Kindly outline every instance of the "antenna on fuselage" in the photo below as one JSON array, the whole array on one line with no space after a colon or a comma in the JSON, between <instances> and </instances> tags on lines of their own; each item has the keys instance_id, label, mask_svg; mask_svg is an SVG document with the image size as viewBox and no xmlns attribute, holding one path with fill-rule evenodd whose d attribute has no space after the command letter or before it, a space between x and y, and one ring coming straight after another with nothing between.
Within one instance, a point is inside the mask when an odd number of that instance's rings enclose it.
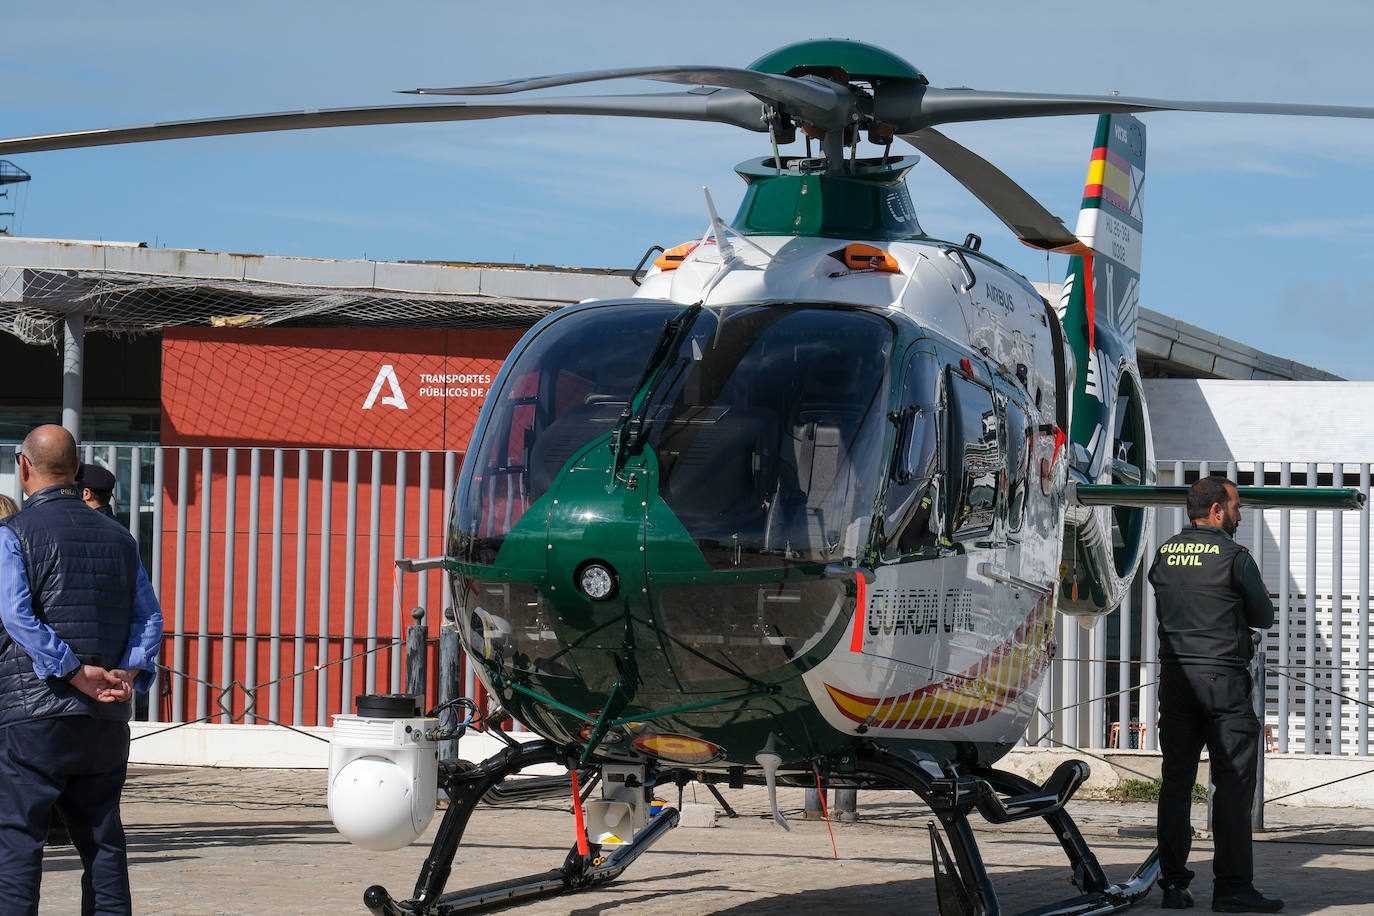
<instances>
[{"instance_id":1,"label":"antenna on fuselage","mask_svg":"<svg viewBox=\"0 0 1374 916\"><path fill-rule=\"evenodd\" d=\"M728 240L729 227L721 220L714 206L713 200L707 187L703 186L703 190L710 220L712 233L714 237L721 256L722 263L728 263L736 258L732 244Z\"/></svg>"}]
</instances>

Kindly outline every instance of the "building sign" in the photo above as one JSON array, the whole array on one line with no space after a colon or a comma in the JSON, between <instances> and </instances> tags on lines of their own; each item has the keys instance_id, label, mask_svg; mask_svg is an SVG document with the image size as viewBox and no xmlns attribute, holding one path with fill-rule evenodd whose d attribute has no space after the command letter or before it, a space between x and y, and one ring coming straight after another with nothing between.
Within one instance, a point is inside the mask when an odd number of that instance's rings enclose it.
<instances>
[{"instance_id":1,"label":"building sign","mask_svg":"<svg viewBox=\"0 0 1374 916\"><path fill-rule=\"evenodd\" d=\"M523 330L262 328L258 329L178 328L164 331L162 358L162 443L168 445L236 445L400 449L465 449L479 410L505 357Z\"/></svg>"}]
</instances>

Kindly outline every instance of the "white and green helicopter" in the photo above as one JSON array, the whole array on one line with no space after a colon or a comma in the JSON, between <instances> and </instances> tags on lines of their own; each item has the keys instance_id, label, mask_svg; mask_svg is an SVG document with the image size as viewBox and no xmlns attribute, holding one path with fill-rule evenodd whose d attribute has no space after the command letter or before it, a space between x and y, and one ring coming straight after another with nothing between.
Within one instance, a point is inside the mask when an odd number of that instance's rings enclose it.
<instances>
[{"instance_id":1,"label":"white and green helicopter","mask_svg":"<svg viewBox=\"0 0 1374 916\"><path fill-rule=\"evenodd\" d=\"M827 39L786 46L743 68L678 66L598 71L417 92L485 97L613 79L642 78L696 87L663 94L523 98L278 113L2 140L0 154L270 130L559 114L670 118L724 123L769 136L768 153L736 167L748 187L736 217L727 223L706 196L709 229L702 238L661 252L632 299L581 303L543 319L516 345L491 389L463 464L445 557L465 645L487 690L540 737L478 763L442 760L418 796L432 801L436 782L451 799L411 899L372 886L364 901L375 914L446 914L606 883L678 820L672 806L650 815L653 786L690 779L723 784L910 788L935 812L950 846L931 830L941 914L1001 913L967 817L974 810L993 823L1042 816L1062 841L1079 894L1030 913L1105 913L1130 906L1158 875L1153 855L1123 883L1109 881L1064 806L1088 774L1085 762L1066 763L1041 786L995 767L1031 722L1054 646L1053 611L1094 619L1117 608L1138 569L1152 505L1181 505L1183 488L1155 487L1149 422L1135 359L1146 144L1138 113L1171 110L1372 118L1374 109L937 89L908 62L869 44ZM561 869L474 889L444 890L467 820L483 796L542 790L548 783L502 783L524 769L551 762L600 777L601 798L584 803L602 829L587 831L576 803L578 841ZM1072 232L996 167L936 130L947 122L1097 113L1099 117L1079 220ZM1029 246L1072 255L1062 300L1048 303L1026 279L985 254L977 237L942 242L923 233L903 178L918 158L892 154L898 138L948 170ZM1246 488L1250 506L1359 507L1358 492ZM374 848L411 843L429 814L384 837L361 838ZM331 808L343 782L345 767L331 775ZM802 132L805 153L783 154ZM861 138L879 149L859 158Z\"/></svg>"}]
</instances>

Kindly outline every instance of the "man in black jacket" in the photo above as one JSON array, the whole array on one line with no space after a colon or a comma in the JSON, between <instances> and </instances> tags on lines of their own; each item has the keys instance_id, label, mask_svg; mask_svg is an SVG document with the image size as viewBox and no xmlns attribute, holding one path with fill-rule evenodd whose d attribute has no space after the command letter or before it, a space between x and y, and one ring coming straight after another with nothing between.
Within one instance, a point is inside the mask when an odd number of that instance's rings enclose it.
<instances>
[{"instance_id":1,"label":"man in black jacket","mask_svg":"<svg viewBox=\"0 0 1374 916\"><path fill-rule=\"evenodd\" d=\"M1194 874L1186 864L1191 845L1190 798L1204 744L1209 752L1211 779L1215 787L1213 811L1214 859L1213 911L1226 912L1278 912L1284 901L1264 897L1254 888L1250 817L1256 785L1260 724L1252 707L1249 665L1253 652L1251 628L1268 628L1274 623L1275 611L1252 555L1232 539L1240 520L1240 499L1236 486L1222 477L1202 478L1189 489L1187 504L1190 526L1160 546L1148 575L1157 595L1160 672L1160 740L1162 752L1162 777L1157 820L1164 908L1189 908L1195 903L1187 887Z\"/></svg>"},{"instance_id":2,"label":"man in black jacket","mask_svg":"<svg viewBox=\"0 0 1374 916\"><path fill-rule=\"evenodd\" d=\"M37 914L43 850L53 807L60 812L83 862L82 914L128 914L131 908L125 837L118 807L128 761L133 690L147 690L154 680L163 619L131 534L117 522L88 509L74 481L78 452L72 436L60 426L41 426L28 434L16 458L26 501L23 510L0 523L0 900L4 914Z\"/></svg>"}]
</instances>

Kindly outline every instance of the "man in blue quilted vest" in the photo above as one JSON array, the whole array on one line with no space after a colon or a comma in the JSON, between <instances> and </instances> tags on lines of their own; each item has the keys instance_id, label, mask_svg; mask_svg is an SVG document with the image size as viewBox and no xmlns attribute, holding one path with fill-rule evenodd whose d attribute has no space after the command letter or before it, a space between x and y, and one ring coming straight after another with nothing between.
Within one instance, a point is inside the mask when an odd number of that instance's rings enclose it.
<instances>
[{"instance_id":1,"label":"man in blue quilted vest","mask_svg":"<svg viewBox=\"0 0 1374 916\"><path fill-rule=\"evenodd\" d=\"M121 524L88 508L74 482L78 467L77 444L65 428L41 425L26 437L17 455L18 471L26 500L23 510L0 523L0 897L5 913L37 914L43 852L52 808L61 814L83 863L82 914L129 914L131 905L125 838L119 807L128 761L133 692L153 685L162 633L162 615L131 535Z\"/></svg>"}]
</instances>

